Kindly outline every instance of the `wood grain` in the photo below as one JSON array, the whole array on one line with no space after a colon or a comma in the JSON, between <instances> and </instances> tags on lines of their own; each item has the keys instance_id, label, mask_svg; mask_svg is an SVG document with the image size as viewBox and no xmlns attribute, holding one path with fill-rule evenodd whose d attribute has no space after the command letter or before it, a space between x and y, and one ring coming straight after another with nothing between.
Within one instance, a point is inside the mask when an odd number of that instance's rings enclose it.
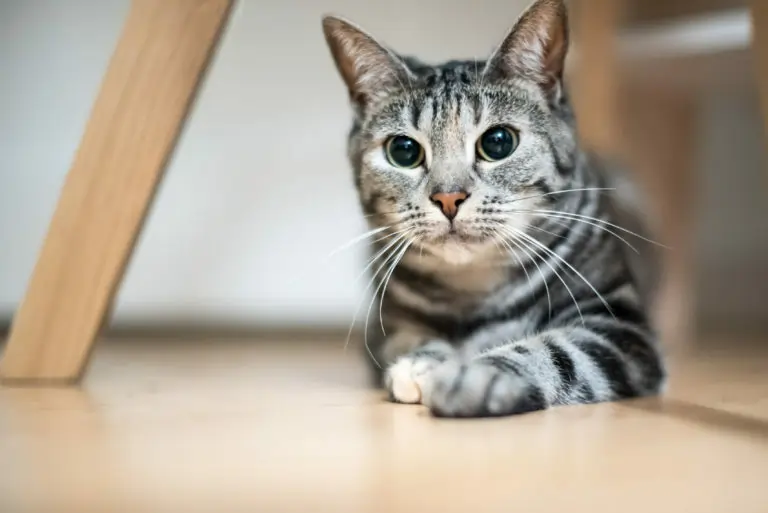
<instances>
[{"instance_id":1,"label":"wood grain","mask_svg":"<svg viewBox=\"0 0 768 513\"><path fill-rule=\"evenodd\" d=\"M768 502L768 339L711 338L712 349L669 361L671 382L665 397L593 405L564 407L508 418L457 421L432 418L422 406L387 403L383 393L368 388L361 339L355 339L346 353L343 335L330 344L314 338L273 340L208 336L204 339L128 339L101 344L88 374L88 388L0 388L0 510L4 513L174 512L193 513L433 513L766 513Z\"/></svg>"},{"instance_id":2,"label":"wood grain","mask_svg":"<svg viewBox=\"0 0 768 513\"><path fill-rule=\"evenodd\" d=\"M81 377L98 332L109 309L151 201L210 57L232 6L233 0L134 0L121 36L107 71L73 164L68 175L24 299L15 317L4 357L0 365L0 375L4 383L38 382L73 382Z\"/></svg>"}]
</instances>

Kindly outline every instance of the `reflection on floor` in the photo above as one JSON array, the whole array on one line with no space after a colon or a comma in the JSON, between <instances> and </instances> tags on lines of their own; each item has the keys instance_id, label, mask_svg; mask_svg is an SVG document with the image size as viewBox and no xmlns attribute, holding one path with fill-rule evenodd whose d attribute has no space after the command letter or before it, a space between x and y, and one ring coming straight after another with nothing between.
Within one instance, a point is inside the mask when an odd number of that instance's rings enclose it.
<instances>
[{"instance_id":1,"label":"reflection on floor","mask_svg":"<svg viewBox=\"0 0 768 513\"><path fill-rule=\"evenodd\" d=\"M387 404L380 393L366 388L358 351L343 352L342 344L221 339L192 340L118 340L101 344L83 389L0 389L0 512L141 511L168 512L370 512L393 513L410 511L635 512L766 512L768 504L768 345L710 350L676 359L672 364L673 378L667 397L585 407L568 407L514 418L474 421L432 419L421 407Z\"/></svg>"}]
</instances>

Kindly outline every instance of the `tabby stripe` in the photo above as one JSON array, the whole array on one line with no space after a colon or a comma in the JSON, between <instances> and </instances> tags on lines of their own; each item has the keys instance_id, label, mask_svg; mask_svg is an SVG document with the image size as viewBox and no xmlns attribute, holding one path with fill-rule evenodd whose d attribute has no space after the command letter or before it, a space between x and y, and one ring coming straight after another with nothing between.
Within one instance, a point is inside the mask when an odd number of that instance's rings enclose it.
<instances>
[{"instance_id":1,"label":"tabby stripe","mask_svg":"<svg viewBox=\"0 0 768 513\"><path fill-rule=\"evenodd\" d=\"M541 389L537 386L533 384L529 384L526 388L525 393L518 401L515 405L514 409L514 413L525 413L542 410L547 407L547 401Z\"/></svg>"},{"instance_id":2,"label":"tabby stripe","mask_svg":"<svg viewBox=\"0 0 768 513\"><path fill-rule=\"evenodd\" d=\"M488 356L484 356L480 359L485 363L488 363L499 371L513 374L518 376L523 377L523 372L517 363L505 357L497 355L490 355Z\"/></svg>"},{"instance_id":3,"label":"tabby stripe","mask_svg":"<svg viewBox=\"0 0 768 513\"><path fill-rule=\"evenodd\" d=\"M630 382L628 374L623 361L619 355L614 351L604 346L600 342L584 340L576 343L576 347L591 358L600 369L608 381L613 392L617 398L626 398L636 395L634 390Z\"/></svg>"},{"instance_id":4,"label":"tabby stripe","mask_svg":"<svg viewBox=\"0 0 768 513\"><path fill-rule=\"evenodd\" d=\"M545 342L550 354L551 359L557 369L560 379L561 384L560 388L563 395L567 395L571 390L577 379L577 375L574 363L570 355L555 342L547 340Z\"/></svg>"},{"instance_id":5,"label":"tabby stripe","mask_svg":"<svg viewBox=\"0 0 768 513\"><path fill-rule=\"evenodd\" d=\"M664 379L665 373L660 361L660 357L653 344L650 334L646 334L633 327L617 323L611 319L602 318L599 323L596 319L590 319L587 323L587 328L602 336L605 340L609 342L628 359L639 365L642 373L642 389L647 392L657 391Z\"/></svg>"},{"instance_id":6,"label":"tabby stripe","mask_svg":"<svg viewBox=\"0 0 768 513\"><path fill-rule=\"evenodd\" d=\"M578 390L578 393L584 403L591 403L596 401L596 397L593 389L591 385L587 382L582 382L582 383Z\"/></svg>"},{"instance_id":7,"label":"tabby stripe","mask_svg":"<svg viewBox=\"0 0 768 513\"><path fill-rule=\"evenodd\" d=\"M552 306L561 312L551 321L553 325L563 325L575 322L581 322L582 318L586 319L589 316L598 316L627 322L631 324L643 326L648 325L648 320L640 305L636 305L624 298L616 298L612 299L603 295L604 304L599 298L595 297L584 300L578 301L578 309L575 305L567 306L569 301L565 300L560 304Z\"/></svg>"},{"instance_id":8,"label":"tabby stripe","mask_svg":"<svg viewBox=\"0 0 768 513\"><path fill-rule=\"evenodd\" d=\"M422 108L420 103L416 101L411 101L411 123L414 128L418 130L420 129L419 125L420 117L421 119Z\"/></svg>"}]
</instances>

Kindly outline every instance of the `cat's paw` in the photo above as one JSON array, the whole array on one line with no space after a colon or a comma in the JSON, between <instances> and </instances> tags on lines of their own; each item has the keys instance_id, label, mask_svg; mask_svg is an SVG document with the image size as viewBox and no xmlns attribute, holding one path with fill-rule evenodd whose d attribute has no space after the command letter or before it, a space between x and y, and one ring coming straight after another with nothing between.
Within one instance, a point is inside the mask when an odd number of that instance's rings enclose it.
<instances>
[{"instance_id":1,"label":"cat's paw","mask_svg":"<svg viewBox=\"0 0 768 513\"><path fill-rule=\"evenodd\" d=\"M417 404L421 403L422 397L422 390L426 385L431 372L439 362L434 359L408 355L400 358L386 370L386 386L392 400L396 402L410 404Z\"/></svg>"},{"instance_id":2,"label":"cat's paw","mask_svg":"<svg viewBox=\"0 0 768 513\"><path fill-rule=\"evenodd\" d=\"M476 361L470 362L462 362L455 360L450 360L435 368L430 375L430 381L422 391L423 404L427 405L434 415L444 417L480 417L506 415L523 411L529 387L524 379L513 373L505 372L485 363Z\"/></svg>"}]
</instances>

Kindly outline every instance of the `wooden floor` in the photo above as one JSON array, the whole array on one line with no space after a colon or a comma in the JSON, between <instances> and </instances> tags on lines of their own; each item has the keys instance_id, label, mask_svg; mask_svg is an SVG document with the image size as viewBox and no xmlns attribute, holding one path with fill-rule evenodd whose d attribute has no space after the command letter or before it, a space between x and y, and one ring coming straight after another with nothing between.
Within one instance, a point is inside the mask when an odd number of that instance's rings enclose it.
<instances>
[{"instance_id":1,"label":"wooden floor","mask_svg":"<svg viewBox=\"0 0 768 513\"><path fill-rule=\"evenodd\" d=\"M100 345L84 389L0 389L0 512L302 512L583 512L716 512L731 513L768 512L768 343L762 349L712 350L673 361L673 379L667 398L583 407L567 407L506 419L470 421L434 420L421 407L387 404L378 392L366 389L357 351L342 352L341 344L274 342L209 338L204 340L119 340Z\"/></svg>"}]
</instances>

